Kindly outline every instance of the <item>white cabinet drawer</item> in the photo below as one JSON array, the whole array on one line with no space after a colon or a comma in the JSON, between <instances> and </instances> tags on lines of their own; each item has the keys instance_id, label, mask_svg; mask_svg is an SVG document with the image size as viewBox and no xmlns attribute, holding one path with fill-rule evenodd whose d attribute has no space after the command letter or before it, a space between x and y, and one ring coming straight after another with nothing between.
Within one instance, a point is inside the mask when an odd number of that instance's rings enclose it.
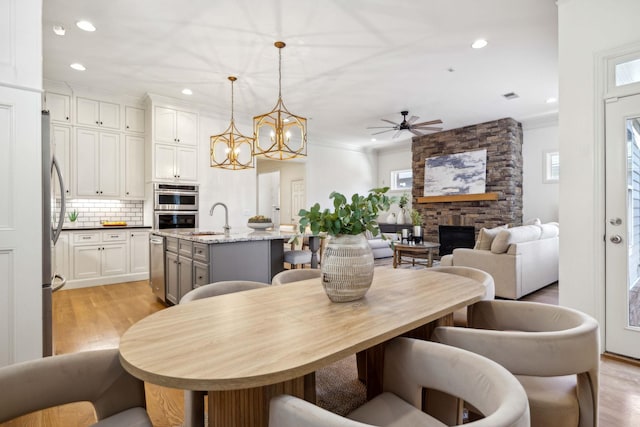
<instances>
[{"instance_id":1,"label":"white cabinet drawer","mask_svg":"<svg viewBox=\"0 0 640 427\"><path fill-rule=\"evenodd\" d=\"M74 244L93 244L101 242L100 232L84 232L82 233L74 233L73 240Z\"/></svg>"},{"instance_id":2,"label":"white cabinet drawer","mask_svg":"<svg viewBox=\"0 0 640 427\"><path fill-rule=\"evenodd\" d=\"M111 242L121 242L126 241L127 236L127 232L125 231L103 231L102 234L102 240L104 243Z\"/></svg>"}]
</instances>

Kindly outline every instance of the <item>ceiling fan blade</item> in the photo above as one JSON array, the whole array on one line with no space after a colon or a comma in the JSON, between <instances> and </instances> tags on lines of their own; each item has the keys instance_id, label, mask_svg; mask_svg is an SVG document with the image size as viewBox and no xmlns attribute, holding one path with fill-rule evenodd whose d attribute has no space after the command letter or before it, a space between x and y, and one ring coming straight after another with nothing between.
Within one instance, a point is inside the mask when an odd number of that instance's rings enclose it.
<instances>
[{"instance_id":1,"label":"ceiling fan blade","mask_svg":"<svg viewBox=\"0 0 640 427\"><path fill-rule=\"evenodd\" d=\"M409 129L409 131L413 134L417 136L422 136L425 135L413 129Z\"/></svg>"},{"instance_id":2,"label":"ceiling fan blade","mask_svg":"<svg viewBox=\"0 0 640 427\"><path fill-rule=\"evenodd\" d=\"M428 126L424 127L420 127L412 126L412 129L421 130L438 131L440 131L444 128L440 127L430 127Z\"/></svg>"},{"instance_id":3,"label":"ceiling fan blade","mask_svg":"<svg viewBox=\"0 0 640 427\"><path fill-rule=\"evenodd\" d=\"M414 124L413 127L416 127L426 125L439 124L443 123L442 120L438 119L435 119L437 120L433 120L419 123Z\"/></svg>"},{"instance_id":4,"label":"ceiling fan blade","mask_svg":"<svg viewBox=\"0 0 640 427\"><path fill-rule=\"evenodd\" d=\"M397 130L397 132L391 137L393 138L397 138L402 132L402 130Z\"/></svg>"},{"instance_id":5,"label":"ceiling fan blade","mask_svg":"<svg viewBox=\"0 0 640 427\"><path fill-rule=\"evenodd\" d=\"M367 129L395 129L395 127L387 126L382 126L378 127L367 127Z\"/></svg>"},{"instance_id":6,"label":"ceiling fan blade","mask_svg":"<svg viewBox=\"0 0 640 427\"><path fill-rule=\"evenodd\" d=\"M378 132L372 133L372 135L376 135L392 131L395 129L389 129L387 130L386 130Z\"/></svg>"},{"instance_id":7,"label":"ceiling fan blade","mask_svg":"<svg viewBox=\"0 0 640 427\"><path fill-rule=\"evenodd\" d=\"M396 123L386 119L380 119L383 121L391 124L395 126L399 126L400 125Z\"/></svg>"},{"instance_id":8,"label":"ceiling fan blade","mask_svg":"<svg viewBox=\"0 0 640 427\"><path fill-rule=\"evenodd\" d=\"M419 117L414 115L407 121L410 125L411 124L418 119L419 119Z\"/></svg>"}]
</instances>

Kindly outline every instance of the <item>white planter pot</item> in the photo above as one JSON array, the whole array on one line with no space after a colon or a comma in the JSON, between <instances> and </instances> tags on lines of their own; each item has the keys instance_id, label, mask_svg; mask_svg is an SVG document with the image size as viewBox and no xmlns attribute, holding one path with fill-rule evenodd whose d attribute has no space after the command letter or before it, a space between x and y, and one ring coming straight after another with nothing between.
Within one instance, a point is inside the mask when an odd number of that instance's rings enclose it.
<instances>
[{"instance_id":1,"label":"white planter pot","mask_svg":"<svg viewBox=\"0 0 640 427\"><path fill-rule=\"evenodd\" d=\"M398 213L396 223L399 224L405 224L405 217L406 215L404 210L402 210Z\"/></svg>"},{"instance_id":2,"label":"white planter pot","mask_svg":"<svg viewBox=\"0 0 640 427\"><path fill-rule=\"evenodd\" d=\"M322 284L329 299L334 302L344 302L353 301L361 298L365 295L372 283L374 268L374 260L371 248L364 234L348 235L328 236L321 264Z\"/></svg>"},{"instance_id":3,"label":"white planter pot","mask_svg":"<svg viewBox=\"0 0 640 427\"><path fill-rule=\"evenodd\" d=\"M413 226L413 236L416 237L422 236L421 227L421 226L417 225L419 226Z\"/></svg>"}]
</instances>

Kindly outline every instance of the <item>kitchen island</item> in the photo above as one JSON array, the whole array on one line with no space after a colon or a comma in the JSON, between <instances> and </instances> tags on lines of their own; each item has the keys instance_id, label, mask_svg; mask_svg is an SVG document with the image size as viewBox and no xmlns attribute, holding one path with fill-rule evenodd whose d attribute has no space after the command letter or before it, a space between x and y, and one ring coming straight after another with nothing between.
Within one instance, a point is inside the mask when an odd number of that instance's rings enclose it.
<instances>
[{"instance_id":1,"label":"kitchen island","mask_svg":"<svg viewBox=\"0 0 640 427\"><path fill-rule=\"evenodd\" d=\"M246 280L270 283L273 276L284 269L284 246L293 234L292 232L261 231L232 233L228 237L221 232L213 232L194 229L169 229L165 230L153 230L152 235L164 237L165 293L167 302L177 304L182 296L193 288L214 282L230 280ZM152 288L157 285L151 284Z\"/></svg>"}]
</instances>

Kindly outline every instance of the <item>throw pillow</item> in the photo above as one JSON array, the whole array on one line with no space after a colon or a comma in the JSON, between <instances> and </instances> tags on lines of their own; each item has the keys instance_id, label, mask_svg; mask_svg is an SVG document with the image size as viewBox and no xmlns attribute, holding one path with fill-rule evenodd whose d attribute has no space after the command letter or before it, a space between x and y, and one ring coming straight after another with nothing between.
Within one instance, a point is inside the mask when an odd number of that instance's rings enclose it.
<instances>
[{"instance_id":1,"label":"throw pillow","mask_svg":"<svg viewBox=\"0 0 640 427\"><path fill-rule=\"evenodd\" d=\"M474 247L474 249L481 250L491 250L491 246L494 239L500 231L506 229L508 225L504 225L489 229L482 227L478 235L478 238Z\"/></svg>"},{"instance_id":2,"label":"throw pillow","mask_svg":"<svg viewBox=\"0 0 640 427\"><path fill-rule=\"evenodd\" d=\"M534 225L526 225L524 226L516 227L506 230L500 231L493 241L491 247L491 252L497 254L506 252L511 244L518 243L540 239L541 233L541 227Z\"/></svg>"}]
</instances>

